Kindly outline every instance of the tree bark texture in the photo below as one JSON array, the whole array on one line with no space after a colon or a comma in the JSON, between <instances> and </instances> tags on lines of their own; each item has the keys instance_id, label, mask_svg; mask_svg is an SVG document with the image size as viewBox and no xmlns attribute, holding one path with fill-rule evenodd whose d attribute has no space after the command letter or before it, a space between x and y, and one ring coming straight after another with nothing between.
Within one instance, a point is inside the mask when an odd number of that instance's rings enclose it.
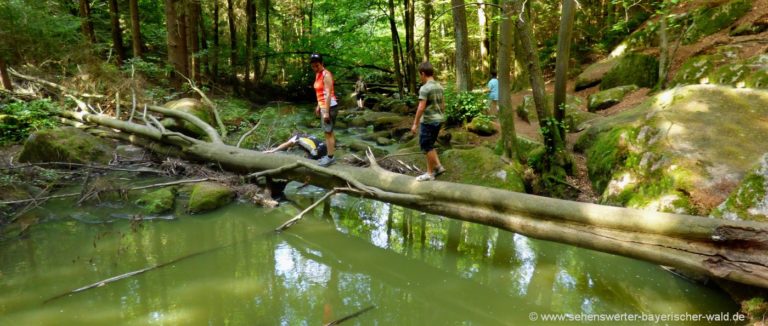
<instances>
[{"instance_id":1,"label":"tree bark texture","mask_svg":"<svg viewBox=\"0 0 768 326\"><path fill-rule=\"evenodd\" d=\"M13 90L13 86L12 81L9 74L7 65L5 60L0 55L0 85L5 89L11 91Z\"/></svg>"},{"instance_id":2,"label":"tree bark texture","mask_svg":"<svg viewBox=\"0 0 768 326\"><path fill-rule=\"evenodd\" d=\"M81 30L86 40L92 44L96 44L96 39L92 20L91 15L91 11L90 7L89 0L79 0L79 13L81 20Z\"/></svg>"},{"instance_id":3,"label":"tree bark texture","mask_svg":"<svg viewBox=\"0 0 768 326\"><path fill-rule=\"evenodd\" d=\"M389 15L388 19L389 21L392 40L393 60L395 71L395 78L397 82L398 87L398 91L401 97L401 99L404 94L403 75L402 75L400 63L401 61L399 45L399 37L397 28L395 20L394 0L388 0Z\"/></svg>"},{"instance_id":4,"label":"tree bark texture","mask_svg":"<svg viewBox=\"0 0 768 326\"><path fill-rule=\"evenodd\" d=\"M513 9L511 0L504 0L501 27L501 39L498 48L498 59L498 66L499 98L498 104L499 108L499 119L501 127L501 134L503 155L511 160L515 161L518 159L517 150L517 142L514 122L516 113L512 106L511 95L511 61L513 44L513 18Z\"/></svg>"},{"instance_id":5,"label":"tree bark texture","mask_svg":"<svg viewBox=\"0 0 768 326\"><path fill-rule=\"evenodd\" d=\"M271 0L264 0L264 14L265 32L264 30L265 36L266 48L271 52L270 41L270 18ZM268 57L264 57L263 62L262 71L260 74L261 77L266 76L269 62Z\"/></svg>"},{"instance_id":6,"label":"tree bark texture","mask_svg":"<svg viewBox=\"0 0 768 326\"><path fill-rule=\"evenodd\" d=\"M477 8L478 21L480 58L479 57L482 71L484 76L489 76L490 72L490 67L488 59L489 53L488 44L489 46L488 33L488 28L487 11L489 10L485 5L482 0L479 0Z\"/></svg>"},{"instance_id":7,"label":"tree bark texture","mask_svg":"<svg viewBox=\"0 0 768 326\"><path fill-rule=\"evenodd\" d=\"M131 30L132 42L133 58L141 58L142 54L141 30L140 25L140 19L138 7L138 0L129 0L129 7L131 19Z\"/></svg>"},{"instance_id":8,"label":"tree bark texture","mask_svg":"<svg viewBox=\"0 0 768 326\"><path fill-rule=\"evenodd\" d=\"M179 18L178 11L184 9L180 7L182 0L165 0L165 8L167 31L168 60L174 70L170 75L171 83L174 87L180 87L182 79L178 74L188 76L186 61L187 60L186 51L186 40L182 34L183 25L179 24Z\"/></svg>"},{"instance_id":9,"label":"tree bark texture","mask_svg":"<svg viewBox=\"0 0 768 326\"><path fill-rule=\"evenodd\" d=\"M659 20L660 21L659 32L660 43L659 46L659 83L660 89L666 89L667 85L667 81L669 54L669 44L667 30L667 16L666 12L663 12Z\"/></svg>"},{"instance_id":10,"label":"tree bark texture","mask_svg":"<svg viewBox=\"0 0 768 326\"><path fill-rule=\"evenodd\" d=\"M408 92L412 94L416 93L417 78L416 67L415 31L415 0L404 0L405 10L404 14L406 31L406 52L405 56L406 60L406 71L408 88Z\"/></svg>"},{"instance_id":11,"label":"tree bark texture","mask_svg":"<svg viewBox=\"0 0 768 326\"><path fill-rule=\"evenodd\" d=\"M561 23L559 31L557 52L556 59L556 71L554 95L554 117L561 135L565 135L565 129L563 123L565 118L566 90L566 85L568 77L568 68L570 57L570 53L573 30L573 25L575 13L575 0L563 0L562 5Z\"/></svg>"},{"instance_id":12,"label":"tree bark texture","mask_svg":"<svg viewBox=\"0 0 768 326\"><path fill-rule=\"evenodd\" d=\"M235 172L246 173L269 170L278 171L275 176L305 182L324 187L349 187L350 180L362 187L358 195L448 217L495 227L528 236L634 258L750 285L768 288L768 257L764 254L768 246L768 224L756 222L720 220L694 216L646 211L561 200L478 186L437 181L429 182L417 182L413 177L386 171L373 162L372 167L364 168L338 164L328 168L315 167L314 161L287 154L266 154L219 143L209 143L167 133L151 127L82 112L66 111L60 114L68 118L120 130L180 148L186 154ZM284 168L301 160L305 165L292 169Z\"/></svg>"},{"instance_id":13,"label":"tree bark texture","mask_svg":"<svg viewBox=\"0 0 768 326\"><path fill-rule=\"evenodd\" d=\"M490 71L498 71L497 65L498 59L497 58L499 43L498 45L499 24L497 20L492 18L496 15L491 14L490 17L491 21L490 26L489 47L489 53ZM501 12L497 9L499 5L499 0L493 0L492 2L495 6L491 7L490 12Z\"/></svg>"},{"instance_id":14,"label":"tree bark texture","mask_svg":"<svg viewBox=\"0 0 768 326\"><path fill-rule=\"evenodd\" d=\"M469 91L472 85L471 80L470 68L468 32L466 16L466 10L464 4L464 0L451 0L453 15L455 43L455 56L456 78L456 83L457 91Z\"/></svg>"},{"instance_id":15,"label":"tree bark texture","mask_svg":"<svg viewBox=\"0 0 768 326\"><path fill-rule=\"evenodd\" d=\"M117 0L109 0L110 15L111 25L111 32L113 44L113 48L115 52L117 65L121 67L127 56L123 44L122 29L120 25L120 18L118 5Z\"/></svg>"},{"instance_id":16,"label":"tree bark texture","mask_svg":"<svg viewBox=\"0 0 768 326\"><path fill-rule=\"evenodd\" d=\"M423 40L424 44L423 49L424 53L423 54L423 61L428 62L430 59L431 26L432 14L433 8L432 7L431 0L424 0L424 31Z\"/></svg>"},{"instance_id":17,"label":"tree bark texture","mask_svg":"<svg viewBox=\"0 0 768 326\"><path fill-rule=\"evenodd\" d=\"M201 12L201 5L200 0L186 0L186 38L188 53L188 77L198 85L202 83L200 64L200 59L199 55L200 49L200 29L199 31Z\"/></svg>"},{"instance_id":18,"label":"tree bark texture","mask_svg":"<svg viewBox=\"0 0 768 326\"><path fill-rule=\"evenodd\" d=\"M246 31L245 42L244 75L244 87L246 90L250 89L251 63L253 55L252 51L254 34L255 28L255 16L253 0L246 0L245 7L246 5Z\"/></svg>"},{"instance_id":19,"label":"tree bark texture","mask_svg":"<svg viewBox=\"0 0 768 326\"><path fill-rule=\"evenodd\" d=\"M214 8L212 20L213 22L213 44L211 64L212 75L211 78L214 82L218 80L219 70L219 56L220 50L219 27L219 1L217 0L214 3Z\"/></svg>"},{"instance_id":20,"label":"tree bark texture","mask_svg":"<svg viewBox=\"0 0 768 326\"><path fill-rule=\"evenodd\" d=\"M230 38L230 63L231 71L230 80L232 84L235 94L239 94L239 90L237 74L237 40L235 20L234 13L233 0L227 0L228 5L227 12L229 26Z\"/></svg>"}]
</instances>

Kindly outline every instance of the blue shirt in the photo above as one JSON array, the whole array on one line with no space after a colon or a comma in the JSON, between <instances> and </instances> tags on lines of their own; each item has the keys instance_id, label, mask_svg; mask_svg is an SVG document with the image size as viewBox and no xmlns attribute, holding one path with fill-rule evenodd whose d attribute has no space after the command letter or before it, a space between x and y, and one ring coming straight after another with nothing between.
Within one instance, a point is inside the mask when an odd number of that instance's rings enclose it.
<instances>
[{"instance_id":1,"label":"blue shirt","mask_svg":"<svg viewBox=\"0 0 768 326\"><path fill-rule=\"evenodd\" d=\"M490 100L498 101L498 96L499 98L498 91L498 81L496 78L492 78L488 83L487 86L489 90L489 92L488 96Z\"/></svg>"}]
</instances>

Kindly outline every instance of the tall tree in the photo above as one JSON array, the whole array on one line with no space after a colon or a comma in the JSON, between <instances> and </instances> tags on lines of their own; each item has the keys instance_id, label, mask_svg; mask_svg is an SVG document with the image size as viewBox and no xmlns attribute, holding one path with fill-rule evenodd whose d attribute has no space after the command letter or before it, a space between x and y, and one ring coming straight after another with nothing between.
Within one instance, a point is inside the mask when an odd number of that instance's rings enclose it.
<instances>
[{"instance_id":1,"label":"tall tree","mask_svg":"<svg viewBox=\"0 0 768 326\"><path fill-rule=\"evenodd\" d=\"M416 93L416 67L415 34L415 0L404 0L405 12L404 11L406 36L406 51L405 55L406 61L406 72L408 88L408 92L412 94Z\"/></svg>"},{"instance_id":2,"label":"tall tree","mask_svg":"<svg viewBox=\"0 0 768 326\"><path fill-rule=\"evenodd\" d=\"M489 61L487 60L489 56L489 49L488 28L489 30L487 15L488 10L485 4L482 0L478 0L477 12L478 18L479 42L480 56L480 60L482 71L485 76L489 75L490 67Z\"/></svg>"},{"instance_id":3,"label":"tall tree","mask_svg":"<svg viewBox=\"0 0 768 326\"><path fill-rule=\"evenodd\" d=\"M214 82L217 80L219 71L219 55L220 51L219 28L219 0L214 1L214 8L212 22L213 20L213 46L211 64L212 75L211 78Z\"/></svg>"},{"instance_id":4,"label":"tall tree","mask_svg":"<svg viewBox=\"0 0 768 326\"><path fill-rule=\"evenodd\" d=\"M431 26L432 14L433 8L432 7L431 0L424 0L424 36L423 61L429 61L430 59Z\"/></svg>"},{"instance_id":5,"label":"tall tree","mask_svg":"<svg viewBox=\"0 0 768 326\"><path fill-rule=\"evenodd\" d=\"M188 75L187 67L186 63L187 59L186 52L186 39L183 37L179 20L178 10L184 10L178 6L182 3L182 0L165 0L165 10L167 30L167 35L168 61L174 70L171 74L171 84L175 87L181 86L181 77L177 74Z\"/></svg>"},{"instance_id":6,"label":"tall tree","mask_svg":"<svg viewBox=\"0 0 768 326\"><path fill-rule=\"evenodd\" d=\"M250 87L251 65L251 61L253 56L252 52L255 27L255 8L253 0L246 0L246 25L245 48L244 70L245 70L244 86L247 91Z\"/></svg>"},{"instance_id":7,"label":"tall tree","mask_svg":"<svg viewBox=\"0 0 768 326\"><path fill-rule=\"evenodd\" d=\"M270 50L270 18L271 0L264 0L264 14L265 32L264 30L265 35L266 49ZM263 59L262 73L259 75L263 77L267 74L268 64L268 56L265 56Z\"/></svg>"},{"instance_id":8,"label":"tall tree","mask_svg":"<svg viewBox=\"0 0 768 326\"><path fill-rule=\"evenodd\" d=\"M233 0L227 0L228 5L227 12L229 26L230 38L230 57L231 75L230 77L234 92L239 95L239 89L237 75L237 39L235 22L234 17L234 13Z\"/></svg>"},{"instance_id":9,"label":"tall tree","mask_svg":"<svg viewBox=\"0 0 768 326\"><path fill-rule=\"evenodd\" d=\"M556 59L556 71L554 99L554 119L561 135L565 135L565 130L563 122L565 117L566 89L568 65L570 58L570 53L574 19L575 13L575 0L563 0L562 7L561 22L559 31L557 52Z\"/></svg>"},{"instance_id":10,"label":"tall tree","mask_svg":"<svg viewBox=\"0 0 768 326\"><path fill-rule=\"evenodd\" d=\"M81 18L81 30L85 38L92 44L96 44L96 39L92 20L91 16L90 1L88 0L79 0L79 14Z\"/></svg>"},{"instance_id":11,"label":"tall tree","mask_svg":"<svg viewBox=\"0 0 768 326\"><path fill-rule=\"evenodd\" d=\"M492 0L493 5L491 9L486 11L486 13L490 12L491 21L490 25L489 38L489 43L488 47L489 51L489 67L491 71L498 71L497 66L497 55L499 50L498 37L498 33L499 25L498 21L493 13L495 12L499 5L499 0Z\"/></svg>"},{"instance_id":12,"label":"tall tree","mask_svg":"<svg viewBox=\"0 0 768 326\"><path fill-rule=\"evenodd\" d=\"M131 21L131 30L132 42L133 58L140 58L142 55L142 47L140 25L140 19L138 7L138 0L129 0L129 6Z\"/></svg>"},{"instance_id":13,"label":"tall tree","mask_svg":"<svg viewBox=\"0 0 768 326\"><path fill-rule=\"evenodd\" d=\"M514 121L515 111L512 106L510 90L511 88L511 58L514 39L513 38L513 14L514 10L512 0L504 0L501 27L501 36L500 43L498 47L498 58L499 106L499 119L501 126L502 155L514 161L518 159L518 149Z\"/></svg>"},{"instance_id":14,"label":"tall tree","mask_svg":"<svg viewBox=\"0 0 768 326\"><path fill-rule=\"evenodd\" d=\"M471 82L469 52L468 30L467 26L465 5L463 0L451 0L452 9L453 15L455 43L456 48L455 53L456 83L457 91L469 91L472 84Z\"/></svg>"},{"instance_id":15,"label":"tall tree","mask_svg":"<svg viewBox=\"0 0 768 326\"><path fill-rule=\"evenodd\" d=\"M7 66L5 61L2 57L2 55L0 55L0 84L4 89L9 90L13 90L13 85L10 76L8 72Z\"/></svg>"},{"instance_id":16,"label":"tall tree","mask_svg":"<svg viewBox=\"0 0 768 326\"><path fill-rule=\"evenodd\" d=\"M388 18L390 26L392 41L393 59L395 71L395 78L398 86L398 90L401 97L404 95L404 89L402 76L400 62L401 59L400 54L399 37L396 23L395 21L394 0L388 0L388 4L389 12Z\"/></svg>"},{"instance_id":17,"label":"tall tree","mask_svg":"<svg viewBox=\"0 0 768 326\"><path fill-rule=\"evenodd\" d=\"M659 21L660 22L658 34L659 33L659 83L658 85L660 89L666 89L667 85L669 63L668 65L669 57L669 44L667 30L668 30L667 26L668 4L666 1L662 1L661 10L657 12L660 16Z\"/></svg>"},{"instance_id":18,"label":"tall tree","mask_svg":"<svg viewBox=\"0 0 768 326\"><path fill-rule=\"evenodd\" d=\"M110 15L111 21L111 32L113 44L113 48L115 52L117 60L117 65L121 66L127 57L124 46L123 47L122 29L120 25L120 21L119 10L117 0L109 0Z\"/></svg>"},{"instance_id":19,"label":"tall tree","mask_svg":"<svg viewBox=\"0 0 768 326\"><path fill-rule=\"evenodd\" d=\"M186 21L188 57L190 78L200 85L202 80L201 76L200 61L200 29L201 5L200 0L186 0L187 4L186 9L187 16Z\"/></svg>"}]
</instances>

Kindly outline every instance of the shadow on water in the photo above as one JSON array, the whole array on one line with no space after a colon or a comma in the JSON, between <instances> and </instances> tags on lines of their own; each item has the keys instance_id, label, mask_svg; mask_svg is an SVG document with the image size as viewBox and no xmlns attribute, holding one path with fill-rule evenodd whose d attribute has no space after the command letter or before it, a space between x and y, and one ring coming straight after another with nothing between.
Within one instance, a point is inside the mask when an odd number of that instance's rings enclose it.
<instances>
[{"instance_id":1,"label":"shadow on water","mask_svg":"<svg viewBox=\"0 0 768 326\"><path fill-rule=\"evenodd\" d=\"M91 223L104 215L131 214L130 207L111 206L109 210L70 207L68 202L51 202L42 208L48 222L34 226L26 239L5 242L0 249L0 325L74 324L83 325L124 324L169 324L298 325L327 323L375 306L343 324L418 325L514 325L534 323L529 319L530 312L582 314L612 313L681 314L735 312L737 308L724 294L674 277L656 266L639 261L528 238L492 228L434 216L385 203L337 195L287 231L274 235L271 230L323 195L324 190L313 187L299 188L292 182L286 192L295 205L285 204L276 209L257 208L244 204L234 204L211 213L145 221L138 227L123 219L109 219L110 223ZM44 304L44 300L72 289L124 273L170 262L167 266ZM208 253L176 261L180 257L221 247Z\"/></svg>"}]
</instances>

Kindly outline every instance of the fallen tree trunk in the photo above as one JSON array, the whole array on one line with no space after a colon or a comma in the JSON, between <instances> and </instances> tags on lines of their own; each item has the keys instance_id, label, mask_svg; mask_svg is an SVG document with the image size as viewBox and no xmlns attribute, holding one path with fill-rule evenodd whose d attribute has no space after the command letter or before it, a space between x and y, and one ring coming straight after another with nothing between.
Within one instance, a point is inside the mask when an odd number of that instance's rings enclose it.
<instances>
[{"instance_id":1,"label":"fallen tree trunk","mask_svg":"<svg viewBox=\"0 0 768 326\"><path fill-rule=\"evenodd\" d=\"M209 143L146 126L82 112L64 112L65 117L84 122L98 124L178 147L185 154L203 161L212 162L228 170L243 173L270 170L277 176L329 188L347 187L351 179L367 188L355 194L431 213L495 227L535 238L563 243L675 267L686 271L760 287L768 288L768 224L755 222L718 220L694 216L644 211L548 198L478 186L437 181L431 182L418 182L412 177L387 171L379 167L371 159L372 167L364 168L336 164L330 168L310 168L312 161L285 154L266 154L220 143Z\"/></svg>"}]
</instances>

